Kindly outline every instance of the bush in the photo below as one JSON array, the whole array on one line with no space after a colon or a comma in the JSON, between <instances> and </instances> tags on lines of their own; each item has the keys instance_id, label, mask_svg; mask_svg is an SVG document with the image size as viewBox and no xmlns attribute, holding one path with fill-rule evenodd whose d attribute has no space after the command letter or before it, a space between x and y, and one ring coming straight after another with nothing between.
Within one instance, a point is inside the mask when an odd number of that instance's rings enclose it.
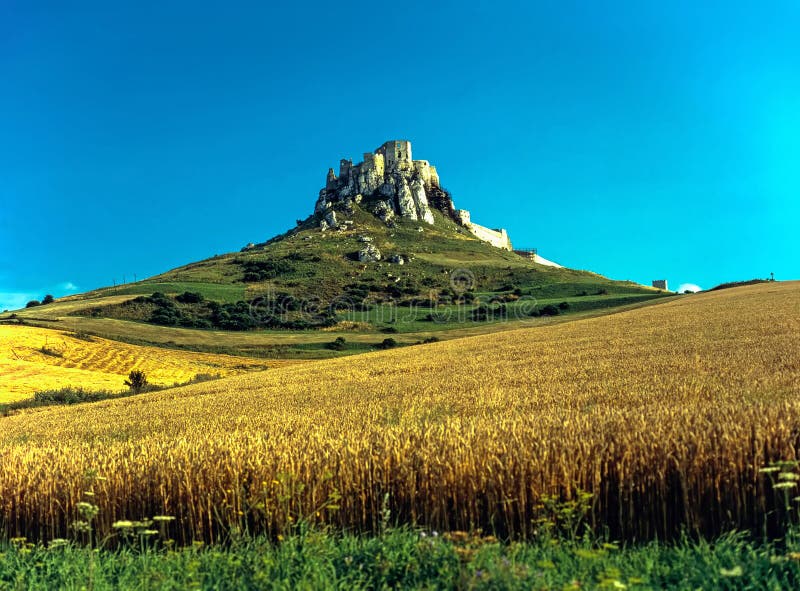
<instances>
[{"instance_id":1,"label":"bush","mask_svg":"<svg viewBox=\"0 0 800 591\"><path fill-rule=\"evenodd\" d=\"M201 303L204 299L203 295L199 293L187 291L175 297L176 301L187 304L196 303Z\"/></svg>"},{"instance_id":2,"label":"bush","mask_svg":"<svg viewBox=\"0 0 800 591\"><path fill-rule=\"evenodd\" d=\"M439 338L435 336L432 336L427 338L422 341L423 344L429 344L433 343L440 342Z\"/></svg>"},{"instance_id":3,"label":"bush","mask_svg":"<svg viewBox=\"0 0 800 591\"><path fill-rule=\"evenodd\" d=\"M398 346L398 344L396 340L392 338L385 338L381 343L377 345L377 348L384 350L394 348Z\"/></svg>"},{"instance_id":4,"label":"bush","mask_svg":"<svg viewBox=\"0 0 800 591\"><path fill-rule=\"evenodd\" d=\"M338 337L332 342L330 342L325 345L327 349L338 351L343 351L346 347L346 339L343 337Z\"/></svg>"},{"instance_id":5,"label":"bush","mask_svg":"<svg viewBox=\"0 0 800 591\"><path fill-rule=\"evenodd\" d=\"M285 261L261 260L239 260L234 262L241 266L244 272L243 277L243 282L253 282L273 279L279 276L293 272L295 270L293 266Z\"/></svg>"},{"instance_id":6,"label":"bush","mask_svg":"<svg viewBox=\"0 0 800 591\"><path fill-rule=\"evenodd\" d=\"M565 301L558 304L558 308L561 310L567 310L570 308L570 304L567 302Z\"/></svg>"},{"instance_id":7,"label":"bush","mask_svg":"<svg viewBox=\"0 0 800 591\"><path fill-rule=\"evenodd\" d=\"M166 326L175 326L179 323L180 317L176 310L167 308L157 308L152 314L149 320L150 323Z\"/></svg>"},{"instance_id":8,"label":"bush","mask_svg":"<svg viewBox=\"0 0 800 591\"><path fill-rule=\"evenodd\" d=\"M33 399L35 405L64 405L75 404L85 402L93 402L105 399L114 395L109 392L92 392L79 388L68 387L60 389L34 392Z\"/></svg>"},{"instance_id":9,"label":"bush","mask_svg":"<svg viewBox=\"0 0 800 591\"><path fill-rule=\"evenodd\" d=\"M555 316L560 314L559 308L552 304L547 304L540 312L540 316Z\"/></svg>"},{"instance_id":10,"label":"bush","mask_svg":"<svg viewBox=\"0 0 800 591\"><path fill-rule=\"evenodd\" d=\"M129 387L132 393L138 394L146 388L148 384L146 375L143 371L137 370L132 370L129 374L128 379L124 381L124 384Z\"/></svg>"},{"instance_id":11,"label":"bush","mask_svg":"<svg viewBox=\"0 0 800 591\"><path fill-rule=\"evenodd\" d=\"M26 305L26 308L30 308L41 305L41 302L37 300L30 300L32 301L28 301Z\"/></svg>"},{"instance_id":12,"label":"bush","mask_svg":"<svg viewBox=\"0 0 800 591\"><path fill-rule=\"evenodd\" d=\"M51 294L46 294L41 303L44 305L49 304L54 302L54 298Z\"/></svg>"}]
</instances>

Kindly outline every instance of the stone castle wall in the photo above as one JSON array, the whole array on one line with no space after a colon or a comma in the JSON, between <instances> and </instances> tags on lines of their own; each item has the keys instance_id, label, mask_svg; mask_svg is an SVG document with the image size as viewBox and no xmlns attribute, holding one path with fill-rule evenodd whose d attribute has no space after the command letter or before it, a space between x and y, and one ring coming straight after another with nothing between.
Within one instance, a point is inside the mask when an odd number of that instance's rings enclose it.
<instances>
[{"instance_id":1,"label":"stone castle wall","mask_svg":"<svg viewBox=\"0 0 800 591\"><path fill-rule=\"evenodd\" d=\"M476 237L498 248L506 250L512 250L512 245L508 235L505 229L491 229L471 222L467 227Z\"/></svg>"}]
</instances>

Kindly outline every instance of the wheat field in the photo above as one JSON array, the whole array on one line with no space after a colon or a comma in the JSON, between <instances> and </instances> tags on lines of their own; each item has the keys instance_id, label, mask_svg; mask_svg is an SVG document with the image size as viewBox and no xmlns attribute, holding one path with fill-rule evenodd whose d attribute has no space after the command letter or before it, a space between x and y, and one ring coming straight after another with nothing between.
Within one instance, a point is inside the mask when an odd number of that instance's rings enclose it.
<instances>
[{"instance_id":1,"label":"wheat field","mask_svg":"<svg viewBox=\"0 0 800 591\"><path fill-rule=\"evenodd\" d=\"M532 534L544 494L567 499L584 489L593 495L591 521L620 539L642 539L674 535L682 527L707 534L731 527L761 527L775 500L760 468L774 460L797 458L800 441L800 283L766 284L689 296L663 304L602 317L292 366L146 395L67 408L44 409L0 419L0 534L40 539L66 536L88 485L84 476L91 470L103 478L95 482L98 534L111 533L114 520L173 515L170 534L180 542L215 541L242 529L279 535L299 519L317 520L360 531L378 529L382 518L445 530L474 528L522 538Z\"/></svg>"},{"instance_id":2,"label":"wheat field","mask_svg":"<svg viewBox=\"0 0 800 591\"><path fill-rule=\"evenodd\" d=\"M160 348L125 344L96 337L78 336L69 332L17 325L0 325L0 403L27 398L37 391L67 387L81 387L87 390L125 391L124 378L134 369L144 371L152 384L167 385L188 381L198 374L217 374L223 376L263 369L281 364L247 358L170 350Z\"/></svg>"}]
</instances>

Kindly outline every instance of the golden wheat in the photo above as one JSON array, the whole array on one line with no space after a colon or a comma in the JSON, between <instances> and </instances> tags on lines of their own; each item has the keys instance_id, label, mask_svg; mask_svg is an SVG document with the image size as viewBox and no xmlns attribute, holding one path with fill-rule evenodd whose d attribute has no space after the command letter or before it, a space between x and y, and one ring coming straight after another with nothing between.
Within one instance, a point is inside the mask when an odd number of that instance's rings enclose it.
<instances>
[{"instance_id":1,"label":"golden wheat","mask_svg":"<svg viewBox=\"0 0 800 591\"><path fill-rule=\"evenodd\" d=\"M64 536L84 489L83 474L93 469L107 479L97 484L98 530L108 533L114 520L173 515L172 534L181 541L217 539L231 528L280 533L302 516L358 529L379 528L385 498L393 519L449 530L479 527L505 535L530 536L542 495L572 496L579 488L593 493L592 521L620 537L669 536L682 526L704 532L760 525L772 500L758 469L773 459L796 457L800 438L800 289L796 283L762 285L686 297L669 303L605 317L293 366L147 395L68 408L40 410L0 420L0 534L44 539ZM334 492L341 494L336 512L323 508Z\"/></svg>"},{"instance_id":2,"label":"golden wheat","mask_svg":"<svg viewBox=\"0 0 800 591\"><path fill-rule=\"evenodd\" d=\"M36 391L72 386L92 390L125 390L124 379L133 369L144 371L152 384L168 385L187 381L199 373L229 375L281 365L281 362L267 362L240 357L170 350L161 348L131 345L94 337L78 338L69 332L17 325L0 325L0 403L26 398Z\"/></svg>"}]
</instances>

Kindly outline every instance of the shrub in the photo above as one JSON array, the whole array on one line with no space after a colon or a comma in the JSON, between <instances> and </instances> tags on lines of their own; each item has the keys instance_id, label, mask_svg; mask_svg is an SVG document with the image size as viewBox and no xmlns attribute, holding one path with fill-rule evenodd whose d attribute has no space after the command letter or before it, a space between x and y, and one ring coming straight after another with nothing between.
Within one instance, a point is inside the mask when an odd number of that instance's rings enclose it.
<instances>
[{"instance_id":1,"label":"shrub","mask_svg":"<svg viewBox=\"0 0 800 591\"><path fill-rule=\"evenodd\" d=\"M75 404L85 402L93 402L113 396L110 392L92 392L79 388L66 387L61 389L34 392L33 399L35 405Z\"/></svg>"},{"instance_id":2,"label":"shrub","mask_svg":"<svg viewBox=\"0 0 800 591\"><path fill-rule=\"evenodd\" d=\"M46 294L41 303L44 305L45 304L49 304L54 302L54 298L51 294Z\"/></svg>"},{"instance_id":3,"label":"shrub","mask_svg":"<svg viewBox=\"0 0 800 591\"><path fill-rule=\"evenodd\" d=\"M422 341L423 344L428 344L433 343L440 342L439 338L435 336L432 336L427 338Z\"/></svg>"},{"instance_id":4,"label":"shrub","mask_svg":"<svg viewBox=\"0 0 800 591\"><path fill-rule=\"evenodd\" d=\"M396 340L392 338L385 338L381 343L377 345L378 348L384 350L393 348L399 345Z\"/></svg>"},{"instance_id":5,"label":"shrub","mask_svg":"<svg viewBox=\"0 0 800 591\"><path fill-rule=\"evenodd\" d=\"M570 304L568 302L564 301L558 304L558 308L561 310L567 310L570 308Z\"/></svg>"},{"instance_id":6,"label":"shrub","mask_svg":"<svg viewBox=\"0 0 800 591\"><path fill-rule=\"evenodd\" d=\"M559 308L552 304L547 304L540 312L540 316L555 316L560 314Z\"/></svg>"},{"instance_id":7,"label":"shrub","mask_svg":"<svg viewBox=\"0 0 800 591\"><path fill-rule=\"evenodd\" d=\"M129 374L128 379L123 382L132 392L137 394L143 391L148 386L146 375L143 371L137 370L132 370Z\"/></svg>"},{"instance_id":8,"label":"shrub","mask_svg":"<svg viewBox=\"0 0 800 591\"><path fill-rule=\"evenodd\" d=\"M280 275L291 273L295 270L293 266L284 260L277 261L269 260L251 260L240 260L235 262L241 266L244 272L243 279L244 282L252 282L273 279Z\"/></svg>"},{"instance_id":9,"label":"shrub","mask_svg":"<svg viewBox=\"0 0 800 591\"><path fill-rule=\"evenodd\" d=\"M26 305L26 308L30 308L41 305L41 302L37 300L30 300L32 301L28 301Z\"/></svg>"},{"instance_id":10,"label":"shrub","mask_svg":"<svg viewBox=\"0 0 800 591\"><path fill-rule=\"evenodd\" d=\"M154 324L165 326L174 326L179 323L180 317L176 310L167 308L157 308L152 314L149 321Z\"/></svg>"},{"instance_id":11,"label":"shrub","mask_svg":"<svg viewBox=\"0 0 800 591\"><path fill-rule=\"evenodd\" d=\"M187 291L175 297L176 301L187 304L196 303L201 303L204 299L203 295L199 293Z\"/></svg>"},{"instance_id":12,"label":"shrub","mask_svg":"<svg viewBox=\"0 0 800 591\"><path fill-rule=\"evenodd\" d=\"M327 349L338 351L343 351L346 347L346 339L343 337L338 337L332 342L330 342L325 345Z\"/></svg>"}]
</instances>

